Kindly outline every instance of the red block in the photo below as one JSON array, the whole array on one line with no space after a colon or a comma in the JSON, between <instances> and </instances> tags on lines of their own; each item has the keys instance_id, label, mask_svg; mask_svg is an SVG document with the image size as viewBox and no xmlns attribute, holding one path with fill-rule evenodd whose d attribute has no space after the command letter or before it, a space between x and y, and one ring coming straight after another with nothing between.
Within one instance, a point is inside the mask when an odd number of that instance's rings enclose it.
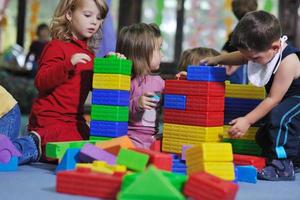
<instances>
[{"instance_id":1,"label":"red block","mask_svg":"<svg viewBox=\"0 0 300 200\"><path fill-rule=\"evenodd\" d=\"M224 111L224 96L216 96L218 97L212 96L187 96L186 105L186 110L191 110L205 112L220 112Z\"/></svg>"},{"instance_id":2,"label":"red block","mask_svg":"<svg viewBox=\"0 0 300 200\"><path fill-rule=\"evenodd\" d=\"M203 126L208 127L219 126L223 126L224 122L224 112L206 112L194 111L184 110L168 109L164 109L164 122L166 123L170 123L188 125Z\"/></svg>"},{"instance_id":3,"label":"red block","mask_svg":"<svg viewBox=\"0 0 300 200\"><path fill-rule=\"evenodd\" d=\"M173 159L171 154L169 154L153 151L148 149L136 148L131 148L132 150L149 155L149 160L148 164L152 164L158 168L159 169L165 170L168 171L172 171L172 165Z\"/></svg>"},{"instance_id":4,"label":"red block","mask_svg":"<svg viewBox=\"0 0 300 200\"><path fill-rule=\"evenodd\" d=\"M205 173L197 173L190 176L184 188L184 194L189 197L190 197L195 200L204 200L202 199L209 200L234 200L238 190L238 185L232 182L223 180L215 176Z\"/></svg>"},{"instance_id":5,"label":"red block","mask_svg":"<svg viewBox=\"0 0 300 200\"><path fill-rule=\"evenodd\" d=\"M178 80L166 80L165 83L165 88L164 93L169 94L189 95L196 96L223 96L224 98L225 90L225 84L222 82L214 82L198 81Z\"/></svg>"},{"instance_id":6,"label":"red block","mask_svg":"<svg viewBox=\"0 0 300 200\"><path fill-rule=\"evenodd\" d=\"M251 165L257 168L257 170L260 170L264 168L266 164L266 159L262 157L252 156L248 155L234 154L233 156L233 160L234 164L239 165Z\"/></svg>"},{"instance_id":7,"label":"red block","mask_svg":"<svg viewBox=\"0 0 300 200\"><path fill-rule=\"evenodd\" d=\"M57 173L56 182L56 191L58 192L77 195L96 197L108 199L115 199L117 194L120 189L122 181L122 176L118 175L115 176L113 175L104 174L91 172L91 170L87 168L79 168L75 171L65 171Z\"/></svg>"},{"instance_id":8,"label":"red block","mask_svg":"<svg viewBox=\"0 0 300 200\"><path fill-rule=\"evenodd\" d=\"M156 139L154 143L152 143L151 147L150 145L150 150L156 151L157 152L161 152L161 141L163 140L159 139L160 140Z\"/></svg>"}]
</instances>

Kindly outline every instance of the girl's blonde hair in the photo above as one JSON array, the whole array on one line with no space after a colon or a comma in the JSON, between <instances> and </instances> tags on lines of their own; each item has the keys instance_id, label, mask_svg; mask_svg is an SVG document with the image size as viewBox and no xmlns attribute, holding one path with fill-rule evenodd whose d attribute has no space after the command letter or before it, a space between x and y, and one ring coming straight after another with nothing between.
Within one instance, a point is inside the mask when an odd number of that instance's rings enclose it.
<instances>
[{"instance_id":1,"label":"girl's blonde hair","mask_svg":"<svg viewBox=\"0 0 300 200\"><path fill-rule=\"evenodd\" d=\"M213 49L209 48L201 47L197 47L199 48L188 49L183 52L180 59L178 67L178 71L186 71L188 66L191 65L199 65L201 60L207 57L216 56L220 54L219 52Z\"/></svg>"},{"instance_id":2,"label":"girl's blonde hair","mask_svg":"<svg viewBox=\"0 0 300 200\"><path fill-rule=\"evenodd\" d=\"M74 12L77 8L81 6L81 5L84 0L60 0L60 1L54 13L52 20L50 24L50 32L52 39L57 39L66 41L70 41L72 37L72 33L71 26L70 22L67 20L66 15L69 12ZM90 38L88 40L88 47L92 50L97 49L102 36L102 29L101 31L102 22L100 26L100 27L96 34L95 34ZM99 9L101 20L103 21L106 16L108 11L108 7L105 1L103 0L94 0L95 4L96 4L98 9Z\"/></svg>"},{"instance_id":3,"label":"girl's blonde hair","mask_svg":"<svg viewBox=\"0 0 300 200\"><path fill-rule=\"evenodd\" d=\"M139 23L140 24L135 24L128 26L122 28L118 36L117 43L116 51L125 55L129 59L133 61L132 79L139 76L143 77L146 75L151 73L150 64L154 51L156 47L157 41L161 36L160 28L155 24L151 24Z\"/></svg>"}]
</instances>

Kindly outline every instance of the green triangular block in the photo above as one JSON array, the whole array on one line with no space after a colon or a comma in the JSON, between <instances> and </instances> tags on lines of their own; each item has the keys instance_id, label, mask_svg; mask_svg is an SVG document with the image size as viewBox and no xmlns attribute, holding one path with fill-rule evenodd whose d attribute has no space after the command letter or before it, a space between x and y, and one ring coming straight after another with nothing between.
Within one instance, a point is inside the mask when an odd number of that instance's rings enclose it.
<instances>
[{"instance_id":1,"label":"green triangular block","mask_svg":"<svg viewBox=\"0 0 300 200\"><path fill-rule=\"evenodd\" d=\"M148 200L184 200L185 198L163 175L160 171L151 166L148 170L143 173L127 188L123 191L118 194L118 200L141 200L139 199Z\"/></svg>"}]
</instances>

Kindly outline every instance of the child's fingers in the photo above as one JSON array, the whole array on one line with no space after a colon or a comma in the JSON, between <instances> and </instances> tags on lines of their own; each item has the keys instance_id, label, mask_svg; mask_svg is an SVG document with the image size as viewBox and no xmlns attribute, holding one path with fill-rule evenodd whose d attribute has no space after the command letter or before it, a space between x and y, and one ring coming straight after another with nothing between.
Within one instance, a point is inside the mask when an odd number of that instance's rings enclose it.
<instances>
[{"instance_id":1,"label":"child's fingers","mask_svg":"<svg viewBox=\"0 0 300 200\"><path fill-rule=\"evenodd\" d=\"M230 125L232 125L236 123L237 121L237 119L234 119L230 121L229 124Z\"/></svg>"}]
</instances>

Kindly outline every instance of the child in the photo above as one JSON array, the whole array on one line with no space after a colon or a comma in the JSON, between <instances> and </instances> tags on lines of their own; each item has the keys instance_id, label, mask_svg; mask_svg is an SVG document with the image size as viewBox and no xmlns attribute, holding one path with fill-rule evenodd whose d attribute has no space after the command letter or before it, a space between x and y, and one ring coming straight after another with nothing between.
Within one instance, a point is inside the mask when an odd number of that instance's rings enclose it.
<instances>
[{"instance_id":1,"label":"child","mask_svg":"<svg viewBox=\"0 0 300 200\"><path fill-rule=\"evenodd\" d=\"M32 69L31 70L31 77L35 78L36 69L38 61L44 48L49 41L49 28L47 24L43 23L39 25L38 24L36 35L37 33L37 40L36 40L31 43L29 51L26 57L26 65L31 65Z\"/></svg>"},{"instance_id":2,"label":"child","mask_svg":"<svg viewBox=\"0 0 300 200\"><path fill-rule=\"evenodd\" d=\"M232 36L232 44L237 47L239 51L214 57L206 58L201 61L210 64L230 64L237 65L248 62L248 76L251 83L257 86L265 86L268 96L252 111L245 116L235 119L231 121L232 126L229 131L233 138L238 138L243 136L251 125L266 116L266 122L258 131L256 137L257 142L262 148L262 154L269 159L267 166L257 175L260 179L276 181L283 180L294 180L295 178L292 159L293 160L299 157L300 135L300 63L299 58L300 54L300 50L289 45L285 42L287 38L285 37L280 38L282 33L280 24L276 17L264 11L255 11L247 14L240 20Z\"/></svg>"},{"instance_id":3,"label":"child","mask_svg":"<svg viewBox=\"0 0 300 200\"><path fill-rule=\"evenodd\" d=\"M154 24L149 24L139 23L141 24L136 24L122 28L117 39L117 47L116 51L124 55L133 62L133 72L131 82L130 111L129 118L128 135L137 147L145 148L149 148L155 139L154 136L157 132L157 110L159 107L159 97L164 88L164 81L160 76L151 74L153 72L158 71L162 56L161 50L162 40L161 33L158 27Z\"/></svg>"},{"instance_id":4,"label":"child","mask_svg":"<svg viewBox=\"0 0 300 200\"><path fill-rule=\"evenodd\" d=\"M236 18L239 20L247 13L252 11L256 11L258 6L257 0L232 0L231 7L232 7L232 11ZM247 77L247 65L243 65L245 66L226 66L226 70L227 78L232 83L239 83L244 84L248 82ZM232 52L237 51L237 48L233 46L230 42L232 37L232 33L230 33L227 40L222 48L222 53L228 53Z\"/></svg>"},{"instance_id":5,"label":"child","mask_svg":"<svg viewBox=\"0 0 300 200\"><path fill-rule=\"evenodd\" d=\"M35 84L39 92L38 97L34 103L30 114L28 131L31 131L27 136L14 140L13 142L19 151L23 154L19 160L19 164L38 161L42 155L41 146L45 149L46 143L51 142L67 141L88 139L89 128L83 117L84 111L84 103L88 94L92 87L93 62L94 54L93 50L98 47L97 43L101 34L101 25L107 13L107 6L104 0L61 0L58 5L54 14L50 27L52 39L46 46L40 58L38 71L35 80Z\"/></svg>"},{"instance_id":6,"label":"child","mask_svg":"<svg viewBox=\"0 0 300 200\"><path fill-rule=\"evenodd\" d=\"M0 105L1 103L0 110L0 134L1 134L5 135L11 139L14 139L18 137L20 128L21 118L20 110L17 102L12 96L9 92L8 92L0 85Z\"/></svg>"}]
</instances>

